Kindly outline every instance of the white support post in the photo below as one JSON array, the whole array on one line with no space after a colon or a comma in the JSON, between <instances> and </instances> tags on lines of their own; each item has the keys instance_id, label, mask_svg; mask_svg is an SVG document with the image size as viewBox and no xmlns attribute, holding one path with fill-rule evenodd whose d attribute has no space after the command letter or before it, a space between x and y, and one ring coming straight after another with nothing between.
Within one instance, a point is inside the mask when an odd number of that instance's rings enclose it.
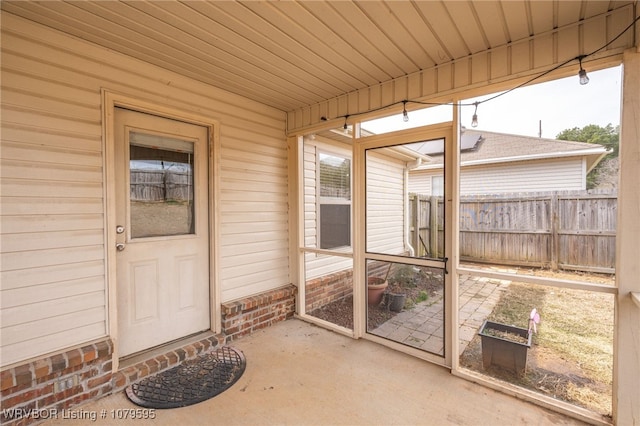
<instances>
[{"instance_id":1,"label":"white support post","mask_svg":"<svg viewBox=\"0 0 640 426\"><path fill-rule=\"evenodd\" d=\"M287 137L289 175L288 179L289 185L289 210L288 214L289 222L289 274L291 283L295 285L298 289L296 299L296 313L299 315L305 315L305 266L304 262L305 256L300 249L304 244L304 203L299 201L304 199L303 188L299 181L303 166L303 161L301 153L303 150L303 137L299 136Z\"/></svg>"},{"instance_id":2,"label":"white support post","mask_svg":"<svg viewBox=\"0 0 640 426\"><path fill-rule=\"evenodd\" d=\"M450 313L447 317L449 322L447 337L451 346L447 358L448 364L454 373L459 369L459 275L458 271L459 263L459 230L460 182L460 152L461 136L460 132L461 126L460 119L461 113L458 100L454 103L453 118L452 144L446 147L450 150L447 156L447 163L445 167L445 209L446 213L445 230L445 252L448 259L447 266L449 273L448 278L449 290L448 301L446 306Z\"/></svg>"},{"instance_id":3,"label":"white support post","mask_svg":"<svg viewBox=\"0 0 640 426\"><path fill-rule=\"evenodd\" d=\"M638 391L640 382L640 307L634 303L633 294L640 292L640 264L639 260L640 224L640 191L638 187L640 180L640 52L637 48L625 52L623 59L623 73L620 145L620 168L618 198L618 211L616 241L616 281L618 288L614 349L613 404L614 423L620 425L640 425L640 395Z\"/></svg>"},{"instance_id":4,"label":"white support post","mask_svg":"<svg viewBox=\"0 0 640 426\"><path fill-rule=\"evenodd\" d=\"M366 286L363 284L367 282L366 270L366 263L364 255L366 249L365 244L365 221L360 219L365 217L366 196L365 183L366 182L364 152L359 146L360 142L358 139L360 135L360 122L354 125L352 156L352 232L353 262L353 273L354 325L353 330L355 338L362 338L366 331L366 310L364 306L366 299Z\"/></svg>"}]
</instances>

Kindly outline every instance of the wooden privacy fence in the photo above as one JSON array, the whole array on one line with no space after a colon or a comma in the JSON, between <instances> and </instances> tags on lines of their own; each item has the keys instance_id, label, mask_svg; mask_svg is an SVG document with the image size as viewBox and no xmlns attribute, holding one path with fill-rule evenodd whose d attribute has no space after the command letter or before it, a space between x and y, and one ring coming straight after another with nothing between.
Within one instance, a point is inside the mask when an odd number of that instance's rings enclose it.
<instances>
[{"instance_id":1,"label":"wooden privacy fence","mask_svg":"<svg viewBox=\"0 0 640 426\"><path fill-rule=\"evenodd\" d=\"M166 200L177 201L187 201L193 199L192 182L192 174L189 172L183 172L168 170L131 170L130 177L130 196L132 200L139 201L162 201Z\"/></svg>"},{"instance_id":2,"label":"wooden privacy fence","mask_svg":"<svg viewBox=\"0 0 640 426\"><path fill-rule=\"evenodd\" d=\"M559 192L471 196L460 197L460 260L527 266L535 266L606 273L613 273L615 266L615 246L617 203L617 193L610 191L563 191ZM410 194L411 241L419 256L440 257L444 255L443 233L444 213L442 197Z\"/></svg>"}]
</instances>

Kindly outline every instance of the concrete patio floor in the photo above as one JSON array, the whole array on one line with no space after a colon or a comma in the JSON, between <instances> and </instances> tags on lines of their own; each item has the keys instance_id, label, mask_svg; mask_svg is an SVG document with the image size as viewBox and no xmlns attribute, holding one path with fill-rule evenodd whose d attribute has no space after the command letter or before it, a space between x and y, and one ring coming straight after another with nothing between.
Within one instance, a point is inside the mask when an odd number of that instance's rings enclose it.
<instances>
[{"instance_id":1,"label":"concrete patio floor","mask_svg":"<svg viewBox=\"0 0 640 426\"><path fill-rule=\"evenodd\" d=\"M209 424L230 425L510 425L577 425L583 423L451 375L448 370L365 340L355 340L298 320L289 320L234 342L232 346L243 351L247 360L246 372L229 390L207 401L187 407L167 410L155 410L155 420L111 420L111 410L138 408L121 392L73 409L98 413L97 424L205 425ZM44 424L51 425L88 424L87 420L55 419ZM106 418L100 419L104 411Z\"/></svg>"}]
</instances>

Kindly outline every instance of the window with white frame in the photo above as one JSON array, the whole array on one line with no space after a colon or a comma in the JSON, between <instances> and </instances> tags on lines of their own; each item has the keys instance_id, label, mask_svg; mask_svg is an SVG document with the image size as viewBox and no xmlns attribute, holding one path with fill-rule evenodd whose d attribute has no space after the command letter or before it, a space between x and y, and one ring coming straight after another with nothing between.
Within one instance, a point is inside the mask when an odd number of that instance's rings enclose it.
<instances>
[{"instance_id":1,"label":"window with white frame","mask_svg":"<svg viewBox=\"0 0 640 426\"><path fill-rule=\"evenodd\" d=\"M351 244L351 159L346 156L323 152L319 152L317 169L318 201L318 231L319 247L323 249L333 249L352 245Z\"/></svg>"}]
</instances>

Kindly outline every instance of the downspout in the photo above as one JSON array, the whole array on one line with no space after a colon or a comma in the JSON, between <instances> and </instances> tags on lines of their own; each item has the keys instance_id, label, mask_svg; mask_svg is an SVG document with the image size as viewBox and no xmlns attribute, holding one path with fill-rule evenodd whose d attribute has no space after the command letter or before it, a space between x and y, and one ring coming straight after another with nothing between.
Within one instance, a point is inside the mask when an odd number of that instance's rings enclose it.
<instances>
[{"instance_id":1,"label":"downspout","mask_svg":"<svg viewBox=\"0 0 640 426\"><path fill-rule=\"evenodd\" d=\"M407 251L411 257L415 257L415 248L411 245L410 236L410 227L409 220L410 222L409 191L408 192L409 184L409 171L418 167L422 164L422 158L418 158L414 161L405 163L404 174L404 241L405 251Z\"/></svg>"}]
</instances>

